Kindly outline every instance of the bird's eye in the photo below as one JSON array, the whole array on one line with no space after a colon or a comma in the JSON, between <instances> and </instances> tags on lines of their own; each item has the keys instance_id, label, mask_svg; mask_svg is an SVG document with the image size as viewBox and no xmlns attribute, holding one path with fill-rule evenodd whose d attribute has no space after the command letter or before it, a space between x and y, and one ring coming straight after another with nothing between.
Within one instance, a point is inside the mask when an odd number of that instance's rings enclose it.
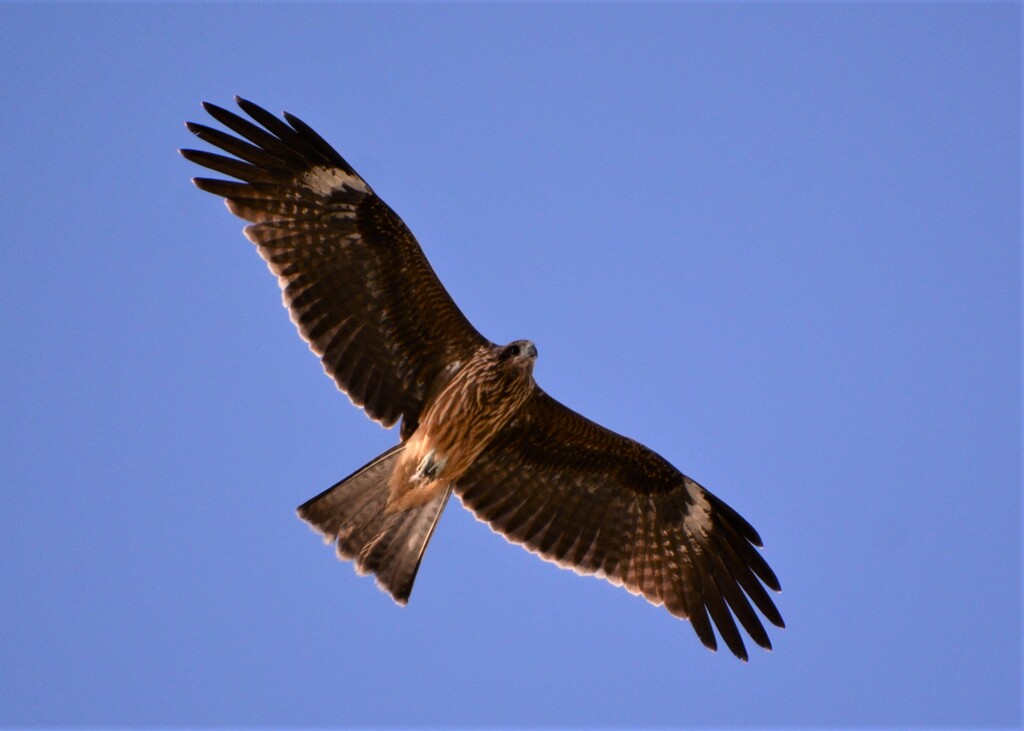
<instances>
[{"instance_id":1,"label":"bird's eye","mask_svg":"<svg viewBox=\"0 0 1024 731\"><path fill-rule=\"evenodd\" d=\"M514 345L509 345L502 349L498 358L503 361L519 357L520 353L520 346L516 344Z\"/></svg>"}]
</instances>

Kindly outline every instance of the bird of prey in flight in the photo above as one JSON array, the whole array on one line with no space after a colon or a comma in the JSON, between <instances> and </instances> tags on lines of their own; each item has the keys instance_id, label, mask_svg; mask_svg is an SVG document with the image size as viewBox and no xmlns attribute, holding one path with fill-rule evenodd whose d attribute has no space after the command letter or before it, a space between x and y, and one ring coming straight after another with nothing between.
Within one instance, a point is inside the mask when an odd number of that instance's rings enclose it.
<instances>
[{"instance_id":1,"label":"bird of prey in flight","mask_svg":"<svg viewBox=\"0 0 1024 731\"><path fill-rule=\"evenodd\" d=\"M594 423L550 397L532 378L538 349L527 339L498 346L482 336L456 306L406 225L339 154L307 124L286 112L281 119L251 102L235 98L247 118L210 103L205 111L234 134L188 122L191 133L228 154L182 149L184 158L235 180L195 177L195 186L225 199L229 211L251 223L243 230L278 279L290 317L337 386L372 419L389 428L401 420L400 442L339 483L300 506L297 512L362 573L375 573L377 583L400 604L406 604L423 554L452 491L479 518L509 540L561 566L606 579L690 622L705 647L718 649L713 624L729 649L744 661L748 657L736 620L760 647L772 648L755 608L778 628L785 624L765 587L779 592L779 580L758 551L762 538L735 510L645 446Z\"/></svg>"}]
</instances>

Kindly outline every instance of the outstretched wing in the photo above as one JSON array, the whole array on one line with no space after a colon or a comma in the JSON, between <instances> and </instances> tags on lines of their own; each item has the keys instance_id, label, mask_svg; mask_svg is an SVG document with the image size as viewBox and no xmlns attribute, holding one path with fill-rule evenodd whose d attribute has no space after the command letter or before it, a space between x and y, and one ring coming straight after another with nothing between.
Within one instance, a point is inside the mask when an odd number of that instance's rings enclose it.
<instances>
[{"instance_id":1,"label":"outstretched wing","mask_svg":"<svg viewBox=\"0 0 1024 731\"><path fill-rule=\"evenodd\" d=\"M407 226L331 146L302 121L285 112L283 121L253 103L236 97L237 104L256 124L212 104L203 104L208 112L238 137L194 122L186 125L191 132L234 157L196 150L181 150L185 158L242 182L196 177L193 182L201 189L224 197L231 212L252 223L244 231L278 278L290 316L337 386L372 418L388 427L403 417L403 434L411 433L430 384L446 365L465 358L486 341L468 322L439 281Z\"/></svg>"},{"instance_id":2,"label":"outstretched wing","mask_svg":"<svg viewBox=\"0 0 1024 731\"><path fill-rule=\"evenodd\" d=\"M759 535L738 513L645 446L603 428L557 402L538 388L514 418L493 440L455 487L464 504L508 539L564 567L605 578L689 621L707 648L718 649L711 620L732 652L746 661L746 649L732 614L759 646L770 649L770 640L750 602L772 623L783 628L783 620L763 585L779 592L779 581L755 547L762 545Z\"/></svg>"}]
</instances>

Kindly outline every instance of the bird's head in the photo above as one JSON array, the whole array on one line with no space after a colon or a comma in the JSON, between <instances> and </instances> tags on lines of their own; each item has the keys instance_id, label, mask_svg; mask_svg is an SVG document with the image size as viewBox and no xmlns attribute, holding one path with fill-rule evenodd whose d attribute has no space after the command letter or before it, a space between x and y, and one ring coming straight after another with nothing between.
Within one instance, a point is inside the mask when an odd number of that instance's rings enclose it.
<instances>
[{"instance_id":1,"label":"bird's head","mask_svg":"<svg viewBox=\"0 0 1024 731\"><path fill-rule=\"evenodd\" d=\"M531 371L538 354L535 344L529 340L516 340L504 346L499 347L497 353L499 361L514 366L522 367Z\"/></svg>"}]
</instances>

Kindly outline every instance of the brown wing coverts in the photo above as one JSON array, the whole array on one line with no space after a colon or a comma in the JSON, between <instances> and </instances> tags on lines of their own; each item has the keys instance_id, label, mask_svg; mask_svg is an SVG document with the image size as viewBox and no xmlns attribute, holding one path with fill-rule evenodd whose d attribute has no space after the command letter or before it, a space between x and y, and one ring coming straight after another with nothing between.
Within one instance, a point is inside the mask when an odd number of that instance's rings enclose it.
<instances>
[{"instance_id":1,"label":"brown wing coverts","mask_svg":"<svg viewBox=\"0 0 1024 731\"><path fill-rule=\"evenodd\" d=\"M507 538L552 561L585 574L597 574L689 621L705 646L718 649L711 621L733 654L746 660L746 649L732 614L757 644L770 650L770 640L750 602L772 623L782 628L784 622L764 586L780 591L778 579L756 549L762 545L757 532L731 508L641 444L604 429L549 397L538 388L519 414L485 450L455 488L466 506Z\"/></svg>"},{"instance_id":2,"label":"brown wing coverts","mask_svg":"<svg viewBox=\"0 0 1024 731\"><path fill-rule=\"evenodd\" d=\"M181 150L185 158L242 182L205 178L193 179L197 187L225 198L230 211L251 223L244 231L279 279L284 302L300 332L339 387L372 418L389 427L404 416L403 433L411 433L429 385L447 363L464 357L485 341L461 313L436 276L410 230L331 146L302 121L285 112L283 121L253 103L236 97L237 104L256 124L210 103L203 107L236 136L193 122L186 125L195 135L234 157L196 150Z\"/></svg>"}]
</instances>

